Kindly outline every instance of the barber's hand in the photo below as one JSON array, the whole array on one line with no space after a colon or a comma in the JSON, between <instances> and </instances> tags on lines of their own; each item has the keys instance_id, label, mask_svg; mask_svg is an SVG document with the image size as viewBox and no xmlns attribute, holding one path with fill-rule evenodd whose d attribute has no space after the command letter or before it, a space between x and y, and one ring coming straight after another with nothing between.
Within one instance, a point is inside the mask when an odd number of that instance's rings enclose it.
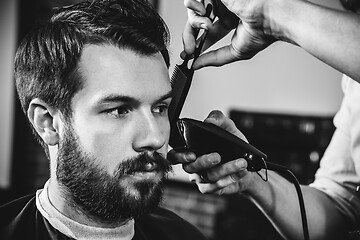
<instances>
[{"instance_id":1,"label":"barber's hand","mask_svg":"<svg viewBox=\"0 0 360 240\"><path fill-rule=\"evenodd\" d=\"M264 49L277 40L271 35L270 24L264 17L267 6L272 1L266 0L254 0L250 1L246 0L213 0L216 14L220 20L213 25L207 17L204 17L206 11L204 5L200 1L194 0L184 0L184 4L188 9L188 19L183 34L183 38L184 52L180 55L184 58L187 55L192 55L194 51L196 43L194 36L197 29L208 29L208 33L207 40L204 46L204 49L208 48L229 33L232 29L236 29L229 45L208 52L201 55L193 65L194 69L198 69L207 66L219 66L240 60L250 59L260 51ZM238 17L238 21L234 20L234 14Z\"/></svg>"},{"instance_id":2,"label":"barber's hand","mask_svg":"<svg viewBox=\"0 0 360 240\"><path fill-rule=\"evenodd\" d=\"M230 194L239 192L246 190L254 177L254 173L246 171L247 163L245 159L237 159L220 165L221 158L218 153L213 153L196 157L194 153L190 152L178 152L171 150L168 154L168 160L174 164L181 163L183 164L183 169L190 174L190 180L198 185L200 192L205 193ZM205 120L205 122L211 123L221 127L233 134L246 141L244 136L236 127L233 121L226 117L219 111L212 111ZM197 173L202 172L202 177Z\"/></svg>"}]
</instances>

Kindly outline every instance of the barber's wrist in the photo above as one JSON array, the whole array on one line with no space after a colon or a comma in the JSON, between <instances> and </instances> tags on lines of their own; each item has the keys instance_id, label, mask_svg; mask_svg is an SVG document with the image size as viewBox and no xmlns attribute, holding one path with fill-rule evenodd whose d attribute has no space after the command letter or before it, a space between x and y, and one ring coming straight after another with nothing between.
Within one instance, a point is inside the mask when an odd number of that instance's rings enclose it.
<instances>
[{"instance_id":1,"label":"barber's wrist","mask_svg":"<svg viewBox=\"0 0 360 240\"><path fill-rule=\"evenodd\" d=\"M248 172L246 177L247 179L245 180L244 178L242 181L242 189L240 186L239 193L239 194L244 195L250 198L251 198L258 194L260 189L262 188L262 182L264 182L259 175L260 174L261 176L264 172L261 169L258 173L254 172Z\"/></svg>"},{"instance_id":2,"label":"barber's wrist","mask_svg":"<svg viewBox=\"0 0 360 240\"><path fill-rule=\"evenodd\" d=\"M294 37L294 30L300 26L296 26L297 22L297 17L296 17L301 9L301 5L305 2L302 0L272 0L274 1L269 1L266 7L267 8L265 17L266 21L265 31L269 31L269 34L279 40L291 43L296 44Z\"/></svg>"}]
</instances>

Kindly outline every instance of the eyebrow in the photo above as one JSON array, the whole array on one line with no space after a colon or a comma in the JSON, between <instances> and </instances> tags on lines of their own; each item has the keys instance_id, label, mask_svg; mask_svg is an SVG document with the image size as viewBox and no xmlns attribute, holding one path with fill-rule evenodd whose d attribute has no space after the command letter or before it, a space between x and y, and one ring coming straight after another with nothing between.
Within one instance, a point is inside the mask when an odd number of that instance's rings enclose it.
<instances>
[{"instance_id":1,"label":"eyebrow","mask_svg":"<svg viewBox=\"0 0 360 240\"><path fill-rule=\"evenodd\" d=\"M101 105L103 104L120 102L129 103L135 103L140 102L135 98L130 96L126 96L114 94L111 94L102 98L97 101L97 104ZM169 98L171 98L173 97L173 93L174 92L170 91L169 92L161 96L156 100L153 102L160 102Z\"/></svg>"}]
</instances>

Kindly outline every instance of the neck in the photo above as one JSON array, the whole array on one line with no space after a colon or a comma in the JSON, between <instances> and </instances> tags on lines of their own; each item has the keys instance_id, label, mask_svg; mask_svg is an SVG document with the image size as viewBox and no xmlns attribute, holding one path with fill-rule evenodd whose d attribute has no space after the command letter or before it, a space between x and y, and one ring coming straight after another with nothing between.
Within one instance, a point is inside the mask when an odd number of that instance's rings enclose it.
<instances>
[{"instance_id":1,"label":"neck","mask_svg":"<svg viewBox=\"0 0 360 240\"><path fill-rule=\"evenodd\" d=\"M51 203L57 210L67 217L81 224L94 227L107 228L112 228L119 227L128 223L130 219L113 223L104 222L97 220L93 217L81 209L82 208L71 200L71 197L68 197L65 190L60 186L56 178L52 177L49 182L48 191L49 196L48 196Z\"/></svg>"}]
</instances>

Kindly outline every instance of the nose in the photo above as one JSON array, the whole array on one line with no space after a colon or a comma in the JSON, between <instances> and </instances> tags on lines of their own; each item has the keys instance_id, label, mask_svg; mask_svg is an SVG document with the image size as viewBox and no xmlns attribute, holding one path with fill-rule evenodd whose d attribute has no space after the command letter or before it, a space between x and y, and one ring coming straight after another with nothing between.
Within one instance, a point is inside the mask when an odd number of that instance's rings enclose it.
<instances>
[{"instance_id":1,"label":"nose","mask_svg":"<svg viewBox=\"0 0 360 240\"><path fill-rule=\"evenodd\" d=\"M168 123L164 123L164 121L158 118L152 114L148 114L142 117L138 122L135 127L137 133L133 145L134 149L139 152L146 151L155 151L163 147L166 143L168 134L166 134L168 127Z\"/></svg>"}]
</instances>

